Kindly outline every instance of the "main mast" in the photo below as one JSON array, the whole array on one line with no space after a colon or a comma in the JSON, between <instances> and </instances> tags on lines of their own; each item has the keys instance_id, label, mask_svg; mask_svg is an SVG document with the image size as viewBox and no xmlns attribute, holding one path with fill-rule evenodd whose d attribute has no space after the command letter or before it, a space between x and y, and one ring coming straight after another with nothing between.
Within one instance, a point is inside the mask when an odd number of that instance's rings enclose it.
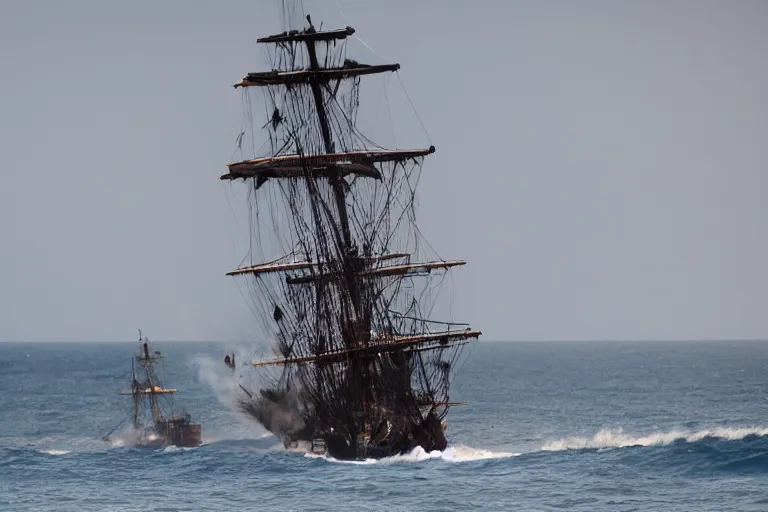
<instances>
[{"instance_id":1,"label":"main mast","mask_svg":"<svg viewBox=\"0 0 768 512\"><path fill-rule=\"evenodd\" d=\"M136 378L135 369L135 363L132 357L132 374L131 389L133 404L133 425L135 429L138 429L140 425L140 400L141 396L139 390L139 384Z\"/></svg>"},{"instance_id":2,"label":"main mast","mask_svg":"<svg viewBox=\"0 0 768 512\"><path fill-rule=\"evenodd\" d=\"M328 176L334 194L343 236L343 245L341 251L342 267L344 271L349 289L350 297L358 319L365 318L365 313L362 308L360 291L355 276L355 270L352 262L353 254L353 249L346 206L345 195L338 172L334 171ZM316 109L322 133L326 153L331 154L335 151L321 90L321 82L316 75L310 82ZM316 72L321 69L318 62L315 44L316 39L305 38L310 61L310 70ZM312 33L315 29L308 14L307 19ZM354 29L346 33L354 33Z\"/></svg>"},{"instance_id":3,"label":"main mast","mask_svg":"<svg viewBox=\"0 0 768 512\"><path fill-rule=\"evenodd\" d=\"M278 45L286 45L294 43L305 43L310 64L306 69L286 72L275 71L259 73L250 73L234 87L274 85L284 85L289 87L293 84L306 83L310 86L322 138L325 155L337 155L323 95L324 87L333 96L328 86L330 80L341 80L358 76L399 70L399 64L372 66L346 61L343 67L335 68L321 67L318 60L316 44L320 42L331 42L345 39L356 31L351 27L328 31L316 31L308 14L309 27L302 31L293 31L257 39L258 43L274 43ZM327 178L332 190L341 236L337 234L338 258L354 314L348 316L357 320L345 342L354 347L357 343L356 334L370 330L370 304L364 304L358 273L362 268L358 247L352 237L342 176L347 174L348 166L331 163L325 167L323 175L314 175L311 179ZM297 154L298 165L309 171L306 160L316 159L318 155L305 155ZM316 185L309 185L310 194L317 194ZM340 153L340 157L355 157L347 153ZM380 176L374 167L374 176ZM395 152L393 158L400 156Z\"/></svg>"}]
</instances>

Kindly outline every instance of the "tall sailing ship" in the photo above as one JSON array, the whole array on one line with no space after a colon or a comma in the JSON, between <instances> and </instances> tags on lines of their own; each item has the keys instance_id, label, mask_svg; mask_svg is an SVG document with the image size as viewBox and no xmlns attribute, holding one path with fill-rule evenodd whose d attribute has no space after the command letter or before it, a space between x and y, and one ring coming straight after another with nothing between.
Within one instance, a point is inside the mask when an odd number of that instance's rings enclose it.
<instances>
[{"instance_id":1,"label":"tall sailing ship","mask_svg":"<svg viewBox=\"0 0 768 512\"><path fill-rule=\"evenodd\" d=\"M313 451L341 459L379 458L407 452L420 445L426 451L446 449L445 418L451 406L449 391L453 370L465 345L482 334L466 324L428 320L447 270L466 263L458 260L419 260L430 248L416 224L414 199L424 158L436 149L384 149L356 128L361 76L397 72L400 64L367 65L347 58L347 44L356 32L350 27L334 30L315 29L309 14L303 27L256 40L267 45L272 70L249 73L234 86L243 89L248 107L250 87L262 91L268 113L263 126L269 147L267 154L229 164L222 180L242 180L248 188L251 232L249 262L228 273L247 282L254 312L269 341L273 342L276 358L252 362L258 383L242 386L241 408L290 447L305 443Z\"/></svg>"},{"instance_id":2,"label":"tall sailing ship","mask_svg":"<svg viewBox=\"0 0 768 512\"><path fill-rule=\"evenodd\" d=\"M132 358L131 379L131 389L119 392L132 398L132 412L131 417L133 430L139 435L138 444L149 446L164 446L173 445L183 447L195 447L201 444L201 425L193 423L189 414L178 414L174 409L172 397L178 390L164 387L162 377L163 373L162 364L164 357L160 351L151 349L149 340L139 330L139 353ZM110 434L103 438L107 442L111 441ZM120 427L120 423L113 431Z\"/></svg>"}]
</instances>

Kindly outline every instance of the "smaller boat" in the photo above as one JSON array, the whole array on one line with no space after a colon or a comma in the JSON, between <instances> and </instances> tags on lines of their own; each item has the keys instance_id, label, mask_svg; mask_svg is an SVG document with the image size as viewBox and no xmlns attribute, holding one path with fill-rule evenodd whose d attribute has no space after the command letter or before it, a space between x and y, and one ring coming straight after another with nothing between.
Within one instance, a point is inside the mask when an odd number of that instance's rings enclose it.
<instances>
[{"instance_id":1,"label":"smaller boat","mask_svg":"<svg viewBox=\"0 0 768 512\"><path fill-rule=\"evenodd\" d=\"M139 339L140 347L139 354L132 359L132 371L131 390L120 391L120 395L131 395L133 400L133 427L139 434L138 444L152 446L164 446L195 447L201 445L201 424L192 423L189 413L175 414L172 397L178 390L164 387L160 376L165 371L156 372L156 366L162 366L163 356L159 350L151 351L149 341L139 330ZM103 438L109 443L110 434Z\"/></svg>"},{"instance_id":2,"label":"smaller boat","mask_svg":"<svg viewBox=\"0 0 768 512\"><path fill-rule=\"evenodd\" d=\"M226 355L224 359L224 362L228 367L234 371L236 367L235 359L235 355L234 352L230 355Z\"/></svg>"}]
</instances>

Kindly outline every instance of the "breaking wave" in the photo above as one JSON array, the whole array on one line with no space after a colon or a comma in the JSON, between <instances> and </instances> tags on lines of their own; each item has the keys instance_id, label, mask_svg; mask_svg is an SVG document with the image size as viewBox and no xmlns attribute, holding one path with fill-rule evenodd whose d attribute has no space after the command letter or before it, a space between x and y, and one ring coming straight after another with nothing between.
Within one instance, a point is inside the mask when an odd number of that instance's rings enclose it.
<instances>
[{"instance_id":1,"label":"breaking wave","mask_svg":"<svg viewBox=\"0 0 768 512\"><path fill-rule=\"evenodd\" d=\"M541 451L554 451L621 448L639 446L660 446L682 441L692 443L706 439L739 440L752 436L768 436L768 427L717 427L693 432L692 431L676 430L639 435L627 434L621 428L615 429L602 429L590 438L586 437L567 437L546 443L541 447Z\"/></svg>"},{"instance_id":2,"label":"breaking wave","mask_svg":"<svg viewBox=\"0 0 768 512\"><path fill-rule=\"evenodd\" d=\"M462 445L457 445L454 447L448 447L443 457L454 462L466 462L493 459L516 457L522 453L499 451L497 452L484 449L478 449Z\"/></svg>"}]
</instances>

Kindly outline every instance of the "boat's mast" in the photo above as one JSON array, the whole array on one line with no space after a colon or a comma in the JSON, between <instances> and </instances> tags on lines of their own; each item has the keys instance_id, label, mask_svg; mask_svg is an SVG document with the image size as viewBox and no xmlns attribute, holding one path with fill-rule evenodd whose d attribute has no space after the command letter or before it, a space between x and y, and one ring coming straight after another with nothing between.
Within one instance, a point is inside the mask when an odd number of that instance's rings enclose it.
<instances>
[{"instance_id":1,"label":"boat's mast","mask_svg":"<svg viewBox=\"0 0 768 512\"><path fill-rule=\"evenodd\" d=\"M157 398L155 391L155 383L152 378L151 363L148 359L147 365L148 364L151 366L147 368L147 379L150 391L150 401L153 420L156 423L162 419L158 409Z\"/></svg>"},{"instance_id":2,"label":"boat's mast","mask_svg":"<svg viewBox=\"0 0 768 512\"><path fill-rule=\"evenodd\" d=\"M136 380L135 367L135 362L132 357L132 379L131 384L132 388L133 408L133 420L134 428L138 429L139 425L139 400L140 398L138 384Z\"/></svg>"},{"instance_id":3,"label":"boat's mast","mask_svg":"<svg viewBox=\"0 0 768 512\"><path fill-rule=\"evenodd\" d=\"M283 85L289 88L295 84L310 86L323 142L324 158L318 159L312 148L303 148L297 142L297 160L295 167L286 161L287 166L276 169L263 177L292 177L285 171L300 169L300 175L315 181L321 176L327 178L334 197L338 219L328 218L338 252L341 271L346 282L344 294L349 293L349 299L342 297L346 318L359 321L369 322L371 306L363 304L363 294L358 274L363 268L352 233L346 201L347 188L343 177L351 173L382 179L373 164L377 162L394 161L400 156L408 158L396 150L375 156L354 152L326 157L335 153L335 148L328 110L323 99L323 91L333 79L339 81L365 75L397 71L400 64L369 65L348 61L337 67L324 67L320 65L316 44L322 41L328 45L333 41L344 39L355 33L352 27L328 31L316 31L309 16L306 17L310 27L302 31L287 32L257 39L258 43L272 43L282 46L302 42L306 44L310 65L305 69L249 73L234 87L269 86ZM230 165L230 173L221 178L228 179L255 177L253 164L261 168L254 160ZM313 197L311 204L316 224L320 228L319 207L323 206L329 217L333 215L323 198L318 197L317 184L309 182L309 192ZM358 325L347 326L352 328L344 340L345 344L358 345L353 332L367 332L369 328ZM435 150L431 148L414 156L431 153ZM310 155L300 155L305 149L309 149ZM353 164L348 158L359 160ZM321 163L319 170L313 163ZM289 53L295 57L292 47ZM333 97L336 92L327 92Z\"/></svg>"},{"instance_id":4,"label":"boat's mast","mask_svg":"<svg viewBox=\"0 0 768 512\"><path fill-rule=\"evenodd\" d=\"M149 353L148 343L145 338L140 350L143 350L144 367L147 377L147 382L150 390L149 394L152 417L155 423L162 419L162 415L160 413L157 402L157 397L155 391L155 383L153 379L153 363Z\"/></svg>"},{"instance_id":5,"label":"boat's mast","mask_svg":"<svg viewBox=\"0 0 768 512\"><path fill-rule=\"evenodd\" d=\"M332 187L337 208L344 245L341 249L341 259L348 286L353 307L359 319L364 318L360 296L360 292L352 260L352 243L345 197L345 191L340 178L338 174L329 174L329 181ZM335 149L322 94L322 82L314 77L310 82L326 153L335 153ZM316 39L309 38L305 40L307 46L311 71L317 71L321 69L317 58ZM312 27L309 16L306 17Z\"/></svg>"}]
</instances>

